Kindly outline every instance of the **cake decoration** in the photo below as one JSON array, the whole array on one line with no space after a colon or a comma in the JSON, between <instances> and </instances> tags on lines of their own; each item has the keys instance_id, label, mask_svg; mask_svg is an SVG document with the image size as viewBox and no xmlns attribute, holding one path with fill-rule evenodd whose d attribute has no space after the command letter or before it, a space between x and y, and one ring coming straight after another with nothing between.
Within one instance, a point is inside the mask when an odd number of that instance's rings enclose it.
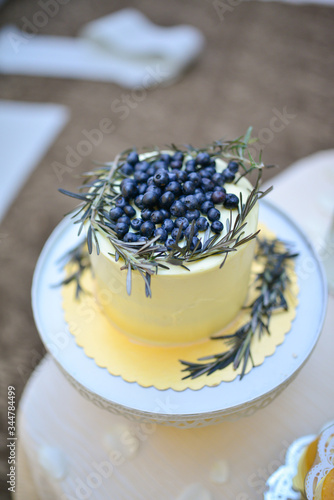
<instances>
[{"instance_id":1,"label":"cake decoration","mask_svg":"<svg viewBox=\"0 0 334 500\"><path fill-rule=\"evenodd\" d=\"M100 251L100 241L97 234L102 234L108 238L116 263L121 257L124 261L123 270L128 270L127 293L131 294L132 282L131 275L133 270L138 271L144 280L146 295L151 298L151 276L160 270L175 266L187 267L187 263L215 255L223 255L222 266L228 254L255 237L257 232L245 235L246 219L258 201L270 191L262 192L259 188L262 170L265 166L262 161L256 162L247 149L252 142L250 127L245 136L232 141L217 141L206 148L198 149L191 146L178 147L172 144L169 152L163 152L158 149L139 156L137 152L128 150L117 156L111 164L102 165L95 170L84 174L85 180L83 187L87 192L73 193L60 188L62 193L80 200L82 204L73 216L80 225L79 235L86 225L88 250L91 255L94 244L98 255ZM259 173L256 184L245 200L229 190L231 183L237 186L241 179L255 170ZM230 211L230 217L220 222L221 212L217 206ZM229 162L219 171L217 161ZM232 213L236 209L238 214L233 218ZM243 172L237 175L239 168ZM198 237L199 233L203 234L202 238Z\"/></svg>"},{"instance_id":2,"label":"cake decoration","mask_svg":"<svg viewBox=\"0 0 334 500\"><path fill-rule=\"evenodd\" d=\"M283 242L277 239L268 240L258 238L258 247L254 259L265 262L255 276L254 281L257 285L258 294L250 304L243 307L250 311L248 320L232 334L213 337L213 340L225 340L229 346L229 349L219 354L200 359L201 363L193 363L185 361L180 361L186 367L182 370L190 373L185 378L191 377L195 378L205 374L209 375L232 364L235 370L242 364L240 379L244 376L248 361L251 360L253 365L251 348L252 338L257 334L261 338L264 333L270 335L270 322L273 314L288 310L288 303L284 295L290 283L290 279L287 270L291 260L297 257L298 253L292 253Z\"/></svg>"}]
</instances>

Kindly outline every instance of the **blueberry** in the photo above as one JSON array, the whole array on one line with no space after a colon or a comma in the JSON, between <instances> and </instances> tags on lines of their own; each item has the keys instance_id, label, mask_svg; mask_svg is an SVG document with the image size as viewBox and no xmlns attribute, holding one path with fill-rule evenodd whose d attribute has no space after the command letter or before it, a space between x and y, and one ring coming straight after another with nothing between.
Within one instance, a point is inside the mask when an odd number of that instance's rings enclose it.
<instances>
[{"instance_id":1,"label":"blueberry","mask_svg":"<svg viewBox=\"0 0 334 500\"><path fill-rule=\"evenodd\" d=\"M123 241L131 243L137 242L139 239L139 235L136 234L132 232L128 232L124 235L123 240Z\"/></svg>"},{"instance_id":2,"label":"blueberry","mask_svg":"<svg viewBox=\"0 0 334 500\"><path fill-rule=\"evenodd\" d=\"M217 234L222 232L224 226L223 225L219 220L215 220L212 224L211 226L211 230L215 233L217 233Z\"/></svg>"},{"instance_id":3,"label":"blueberry","mask_svg":"<svg viewBox=\"0 0 334 500\"><path fill-rule=\"evenodd\" d=\"M121 197L118 198L115 202L116 206L123 209L127 204L127 202L125 198L121 196Z\"/></svg>"},{"instance_id":4,"label":"blueberry","mask_svg":"<svg viewBox=\"0 0 334 500\"><path fill-rule=\"evenodd\" d=\"M175 200L175 195L170 191L166 191L160 198L159 203L160 207L168 209L173 203Z\"/></svg>"},{"instance_id":5,"label":"blueberry","mask_svg":"<svg viewBox=\"0 0 334 500\"><path fill-rule=\"evenodd\" d=\"M203 168L201 174L202 172L202 177L206 177L207 178L212 179L213 175L210 169L208 168Z\"/></svg>"},{"instance_id":6,"label":"blueberry","mask_svg":"<svg viewBox=\"0 0 334 500\"><path fill-rule=\"evenodd\" d=\"M115 207L109 211L109 218L114 221L118 220L124 213L121 207Z\"/></svg>"},{"instance_id":7,"label":"blueberry","mask_svg":"<svg viewBox=\"0 0 334 500\"><path fill-rule=\"evenodd\" d=\"M157 193L153 191L147 191L143 196L143 197L142 201L145 207L148 207L151 208L158 204L159 197Z\"/></svg>"},{"instance_id":8,"label":"blueberry","mask_svg":"<svg viewBox=\"0 0 334 500\"><path fill-rule=\"evenodd\" d=\"M135 231L139 231L141 226L142 225L144 221L143 220L139 218L136 218L131 221L131 226Z\"/></svg>"},{"instance_id":9,"label":"blueberry","mask_svg":"<svg viewBox=\"0 0 334 500\"><path fill-rule=\"evenodd\" d=\"M177 173L181 173L183 171L177 171L173 172L168 172L169 180L169 182L176 181L178 180L178 176Z\"/></svg>"},{"instance_id":10,"label":"blueberry","mask_svg":"<svg viewBox=\"0 0 334 500\"><path fill-rule=\"evenodd\" d=\"M139 162L139 158L137 152L135 151L133 151L129 153L127 157L127 162L132 165L134 165Z\"/></svg>"},{"instance_id":11,"label":"blueberry","mask_svg":"<svg viewBox=\"0 0 334 500\"><path fill-rule=\"evenodd\" d=\"M163 243L167 240L168 235L166 230L164 228L160 227L161 228L157 228L154 233L154 236L160 236L160 238L156 241L160 242L164 242Z\"/></svg>"},{"instance_id":12,"label":"blueberry","mask_svg":"<svg viewBox=\"0 0 334 500\"><path fill-rule=\"evenodd\" d=\"M178 217L175 222L175 225L178 229L182 224L182 229L184 230L189 226L189 222L187 218L183 217Z\"/></svg>"},{"instance_id":13,"label":"blueberry","mask_svg":"<svg viewBox=\"0 0 334 500\"><path fill-rule=\"evenodd\" d=\"M116 228L115 228L117 236L120 238L123 238L126 233L128 232L129 228L130 227L126 224L122 222L120 222L116 224Z\"/></svg>"},{"instance_id":14,"label":"blueberry","mask_svg":"<svg viewBox=\"0 0 334 500\"><path fill-rule=\"evenodd\" d=\"M198 172L193 172L188 175L188 180L192 182L195 186L196 187L200 186L201 182L201 177Z\"/></svg>"},{"instance_id":15,"label":"blueberry","mask_svg":"<svg viewBox=\"0 0 334 500\"><path fill-rule=\"evenodd\" d=\"M202 205L206 200L205 194L202 192L198 192L200 193L196 193L195 195L199 205Z\"/></svg>"},{"instance_id":16,"label":"blueberry","mask_svg":"<svg viewBox=\"0 0 334 500\"><path fill-rule=\"evenodd\" d=\"M155 230L155 226L153 222L151 221L145 221L141 226L140 231L141 235L149 238L153 236Z\"/></svg>"},{"instance_id":17,"label":"blueberry","mask_svg":"<svg viewBox=\"0 0 334 500\"><path fill-rule=\"evenodd\" d=\"M212 177L212 181L218 186L222 186L224 185L225 179L222 173L220 173L216 172Z\"/></svg>"},{"instance_id":18,"label":"blueberry","mask_svg":"<svg viewBox=\"0 0 334 500\"><path fill-rule=\"evenodd\" d=\"M212 196L211 198L213 203L216 204L223 204L226 198L226 194L222 191L217 191L219 190L212 192Z\"/></svg>"},{"instance_id":19,"label":"blueberry","mask_svg":"<svg viewBox=\"0 0 334 500\"><path fill-rule=\"evenodd\" d=\"M190 250L194 250L196 247L196 251L201 249L202 245L201 241L196 237L193 237L190 246Z\"/></svg>"},{"instance_id":20,"label":"blueberry","mask_svg":"<svg viewBox=\"0 0 334 500\"><path fill-rule=\"evenodd\" d=\"M154 176L150 176L147 181L147 186L149 187L150 185L154 185Z\"/></svg>"},{"instance_id":21,"label":"blueberry","mask_svg":"<svg viewBox=\"0 0 334 500\"><path fill-rule=\"evenodd\" d=\"M216 161L213 159L211 159L209 166L209 167L213 167L215 171L216 169Z\"/></svg>"},{"instance_id":22,"label":"blueberry","mask_svg":"<svg viewBox=\"0 0 334 500\"><path fill-rule=\"evenodd\" d=\"M170 214L168 210L161 208L160 211L163 217L163 221L164 220L170 217Z\"/></svg>"},{"instance_id":23,"label":"blueberry","mask_svg":"<svg viewBox=\"0 0 334 500\"><path fill-rule=\"evenodd\" d=\"M228 166L228 168L231 172L235 174L236 173L238 172L239 165L235 160L234 162L233 160L229 162L227 168Z\"/></svg>"},{"instance_id":24,"label":"blueberry","mask_svg":"<svg viewBox=\"0 0 334 500\"><path fill-rule=\"evenodd\" d=\"M231 194L226 194L226 198L224 203L224 207L230 209L237 208L239 203L239 199L236 195L229 193Z\"/></svg>"},{"instance_id":25,"label":"blueberry","mask_svg":"<svg viewBox=\"0 0 334 500\"><path fill-rule=\"evenodd\" d=\"M187 195L193 194L195 191L196 186L195 185L192 181L186 181L183 185L183 192Z\"/></svg>"},{"instance_id":26,"label":"blueberry","mask_svg":"<svg viewBox=\"0 0 334 500\"><path fill-rule=\"evenodd\" d=\"M179 161L183 162L184 156L184 154L180 151L176 151L173 156L173 160L175 161Z\"/></svg>"},{"instance_id":27,"label":"blueberry","mask_svg":"<svg viewBox=\"0 0 334 500\"><path fill-rule=\"evenodd\" d=\"M214 182L210 179L206 177L204 177L201 182L201 186L204 191L213 191L214 186L215 186Z\"/></svg>"},{"instance_id":28,"label":"blueberry","mask_svg":"<svg viewBox=\"0 0 334 500\"><path fill-rule=\"evenodd\" d=\"M156 210L152 212L150 220L155 224L160 224L162 223L164 219L163 215L160 210Z\"/></svg>"},{"instance_id":29,"label":"blueberry","mask_svg":"<svg viewBox=\"0 0 334 500\"><path fill-rule=\"evenodd\" d=\"M172 250L172 246L175 245L176 241L175 243L175 239L171 238L168 238L166 242L167 251L168 250Z\"/></svg>"},{"instance_id":30,"label":"blueberry","mask_svg":"<svg viewBox=\"0 0 334 500\"><path fill-rule=\"evenodd\" d=\"M145 183L149 179L149 175L146 172L138 171L136 173L135 171L134 178L135 180L140 183Z\"/></svg>"},{"instance_id":31,"label":"blueberry","mask_svg":"<svg viewBox=\"0 0 334 500\"><path fill-rule=\"evenodd\" d=\"M234 181L233 180L235 179L235 174L227 168L223 170L223 174L225 181L225 182L229 183Z\"/></svg>"},{"instance_id":32,"label":"blueberry","mask_svg":"<svg viewBox=\"0 0 334 500\"><path fill-rule=\"evenodd\" d=\"M166 218L163 223L162 226L167 232L167 233L171 233L174 228L174 223L171 219L167 218Z\"/></svg>"},{"instance_id":33,"label":"blueberry","mask_svg":"<svg viewBox=\"0 0 334 500\"><path fill-rule=\"evenodd\" d=\"M185 204L186 196L184 195L182 195L177 199L184 204Z\"/></svg>"},{"instance_id":34,"label":"blueberry","mask_svg":"<svg viewBox=\"0 0 334 500\"><path fill-rule=\"evenodd\" d=\"M170 191L171 192L177 196L181 194L182 190L181 184L179 182L173 181L169 183L168 183L166 187L165 188L166 191Z\"/></svg>"},{"instance_id":35,"label":"blueberry","mask_svg":"<svg viewBox=\"0 0 334 500\"><path fill-rule=\"evenodd\" d=\"M155 173L155 169L152 164L147 170L146 172L148 175L153 177Z\"/></svg>"},{"instance_id":36,"label":"blueberry","mask_svg":"<svg viewBox=\"0 0 334 500\"><path fill-rule=\"evenodd\" d=\"M177 200L171 205L170 210L171 214L176 217L182 217L185 215L186 211L186 207L181 201Z\"/></svg>"},{"instance_id":37,"label":"blueberry","mask_svg":"<svg viewBox=\"0 0 334 500\"><path fill-rule=\"evenodd\" d=\"M147 189L147 187L148 187L146 183L142 183L137 186L138 187L138 191L139 195L141 195L145 193Z\"/></svg>"},{"instance_id":38,"label":"blueberry","mask_svg":"<svg viewBox=\"0 0 334 500\"><path fill-rule=\"evenodd\" d=\"M188 165L196 167L197 163L196 159L194 158L189 158L191 159L187 160L185 164L187 165L185 166L190 166Z\"/></svg>"},{"instance_id":39,"label":"blueberry","mask_svg":"<svg viewBox=\"0 0 334 500\"><path fill-rule=\"evenodd\" d=\"M205 194L205 199L208 201L212 201L212 197L213 191L207 191Z\"/></svg>"},{"instance_id":40,"label":"blueberry","mask_svg":"<svg viewBox=\"0 0 334 500\"><path fill-rule=\"evenodd\" d=\"M159 187L163 187L167 185L170 181L169 180L169 175L167 171L166 170L158 169L154 176L154 183Z\"/></svg>"},{"instance_id":41,"label":"blueberry","mask_svg":"<svg viewBox=\"0 0 334 500\"><path fill-rule=\"evenodd\" d=\"M124 210L125 214L129 217L131 218L135 216L136 212L136 210L130 205L126 205L123 210Z\"/></svg>"},{"instance_id":42,"label":"blueberry","mask_svg":"<svg viewBox=\"0 0 334 500\"><path fill-rule=\"evenodd\" d=\"M180 231L180 229L178 228L174 228L171 233L172 238L175 240L176 240L178 235ZM180 234L180 237L178 241L181 241L184 237L184 231L182 230Z\"/></svg>"},{"instance_id":43,"label":"blueberry","mask_svg":"<svg viewBox=\"0 0 334 500\"><path fill-rule=\"evenodd\" d=\"M199 205L199 202L196 196L197 195L189 195L185 197L185 202L184 202L188 209L193 210L193 209L197 209Z\"/></svg>"},{"instance_id":44,"label":"blueberry","mask_svg":"<svg viewBox=\"0 0 334 500\"><path fill-rule=\"evenodd\" d=\"M140 242L147 242L148 240L148 238L144 236L140 236L138 240Z\"/></svg>"},{"instance_id":45,"label":"blueberry","mask_svg":"<svg viewBox=\"0 0 334 500\"><path fill-rule=\"evenodd\" d=\"M135 166L135 172L139 172L138 171L142 172L146 172L149 167L149 163L145 161L141 162L138 162Z\"/></svg>"},{"instance_id":46,"label":"blueberry","mask_svg":"<svg viewBox=\"0 0 334 500\"><path fill-rule=\"evenodd\" d=\"M137 188L136 183L134 179L124 179L121 183L121 189L122 195L126 198L131 198L137 195Z\"/></svg>"},{"instance_id":47,"label":"blueberry","mask_svg":"<svg viewBox=\"0 0 334 500\"><path fill-rule=\"evenodd\" d=\"M221 215L219 210L215 208L210 208L207 213L209 220L213 222L219 220Z\"/></svg>"},{"instance_id":48,"label":"blueberry","mask_svg":"<svg viewBox=\"0 0 334 500\"><path fill-rule=\"evenodd\" d=\"M223 187L217 185L215 186L213 191L221 191L225 193L226 195L226 189Z\"/></svg>"},{"instance_id":49,"label":"blueberry","mask_svg":"<svg viewBox=\"0 0 334 500\"><path fill-rule=\"evenodd\" d=\"M212 201L205 201L201 206L201 211L202 213L207 214L210 209L215 207Z\"/></svg>"},{"instance_id":50,"label":"blueberry","mask_svg":"<svg viewBox=\"0 0 334 500\"><path fill-rule=\"evenodd\" d=\"M185 172L188 174L197 172L196 171L196 163L193 163L191 159L190 161L187 162L185 169Z\"/></svg>"},{"instance_id":51,"label":"blueberry","mask_svg":"<svg viewBox=\"0 0 334 500\"><path fill-rule=\"evenodd\" d=\"M133 166L128 163L124 163L120 170L124 175L128 176L132 175L134 171Z\"/></svg>"},{"instance_id":52,"label":"blueberry","mask_svg":"<svg viewBox=\"0 0 334 500\"><path fill-rule=\"evenodd\" d=\"M196 160L197 164L202 166L206 166L210 164L211 159L208 153L204 152L202 152L197 155Z\"/></svg>"},{"instance_id":53,"label":"blueberry","mask_svg":"<svg viewBox=\"0 0 334 500\"><path fill-rule=\"evenodd\" d=\"M191 222L194 220L196 220L200 217L200 213L199 210L195 210L197 209L193 210L188 210L186 213L186 217L190 223Z\"/></svg>"},{"instance_id":54,"label":"blueberry","mask_svg":"<svg viewBox=\"0 0 334 500\"><path fill-rule=\"evenodd\" d=\"M161 154L160 159L161 160L165 162L165 163L169 165L172 159L171 155L166 153L162 153L164 154Z\"/></svg>"},{"instance_id":55,"label":"blueberry","mask_svg":"<svg viewBox=\"0 0 334 500\"><path fill-rule=\"evenodd\" d=\"M198 229L196 225L190 225L192 226L188 226L188 227L185 231L185 235L187 239L189 239L191 232L195 237L198 233Z\"/></svg>"},{"instance_id":56,"label":"blueberry","mask_svg":"<svg viewBox=\"0 0 334 500\"><path fill-rule=\"evenodd\" d=\"M179 170L180 169L182 168L182 161L177 160L173 160L170 164L170 168Z\"/></svg>"},{"instance_id":57,"label":"blueberry","mask_svg":"<svg viewBox=\"0 0 334 500\"><path fill-rule=\"evenodd\" d=\"M160 197L162 194L162 188L159 187L153 184L149 186L148 185L146 192L154 192L160 199Z\"/></svg>"},{"instance_id":58,"label":"blueberry","mask_svg":"<svg viewBox=\"0 0 334 500\"><path fill-rule=\"evenodd\" d=\"M176 172L177 180L182 183L188 180L188 174L183 170L177 170Z\"/></svg>"},{"instance_id":59,"label":"blueberry","mask_svg":"<svg viewBox=\"0 0 334 500\"><path fill-rule=\"evenodd\" d=\"M210 177L211 179L213 176L216 172L215 166L212 166L210 163L210 166L205 168L205 170Z\"/></svg>"},{"instance_id":60,"label":"blueberry","mask_svg":"<svg viewBox=\"0 0 334 500\"><path fill-rule=\"evenodd\" d=\"M150 220L151 215L152 211L148 209L144 209L141 213L141 218L145 221Z\"/></svg>"},{"instance_id":61,"label":"blueberry","mask_svg":"<svg viewBox=\"0 0 334 500\"><path fill-rule=\"evenodd\" d=\"M209 224L208 220L204 217L200 217L196 222L196 225L199 231L204 231L208 228Z\"/></svg>"},{"instance_id":62,"label":"blueberry","mask_svg":"<svg viewBox=\"0 0 334 500\"><path fill-rule=\"evenodd\" d=\"M141 194L137 196L134 201L135 205L140 209L143 209L144 207L143 200L142 202L143 198L143 194Z\"/></svg>"},{"instance_id":63,"label":"blueberry","mask_svg":"<svg viewBox=\"0 0 334 500\"><path fill-rule=\"evenodd\" d=\"M159 160L154 163L154 168L157 170L164 170L164 171L168 170L168 164L165 162L161 160Z\"/></svg>"},{"instance_id":64,"label":"blueberry","mask_svg":"<svg viewBox=\"0 0 334 500\"><path fill-rule=\"evenodd\" d=\"M125 215L124 215L120 217L117 222L122 223L120 222L127 224L129 227L131 222L131 221L130 217L129 217Z\"/></svg>"}]
</instances>

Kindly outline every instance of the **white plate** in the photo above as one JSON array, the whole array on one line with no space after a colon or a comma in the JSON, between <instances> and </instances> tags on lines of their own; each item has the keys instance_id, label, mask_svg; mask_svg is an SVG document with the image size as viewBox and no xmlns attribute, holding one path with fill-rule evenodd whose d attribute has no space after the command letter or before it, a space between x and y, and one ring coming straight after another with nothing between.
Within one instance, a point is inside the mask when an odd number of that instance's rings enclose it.
<instances>
[{"instance_id":1,"label":"white plate","mask_svg":"<svg viewBox=\"0 0 334 500\"><path fill-rule=\"evenodd\" d=\"M215 387L205 387L197 391L189 389L179 392L172 390L159 391L153 387L144 388L135 383L128 383L118 376L112 376L106 369L98 367L75 342L74 337L69 333L62 309L61 289L51 286L64 278L64 272L57 263L58 259L77 244L77 227L68 217L57 227L48 240L39 258L33 279L32 296L33 309L36 323L43 342L71 383L86 397L101 407L117 413L122 413L131 418L151 420L170 425L187 426L206 425L226 419L248 415L270 403L293 379L309 357L315 346L322 328L326 308L327 296L326 284L322 267L311 244L297 226L286 214L267 202L261 202L260 207L260 221L264 223L282 239L295 244L294 248L299 254L296 264L299 285L300 289L297 315L283 344L277 348L274 355L267 358L261 366L255 368L240 381L238 377L233 382L223 382Z\"/></svg>"}]
</instances>

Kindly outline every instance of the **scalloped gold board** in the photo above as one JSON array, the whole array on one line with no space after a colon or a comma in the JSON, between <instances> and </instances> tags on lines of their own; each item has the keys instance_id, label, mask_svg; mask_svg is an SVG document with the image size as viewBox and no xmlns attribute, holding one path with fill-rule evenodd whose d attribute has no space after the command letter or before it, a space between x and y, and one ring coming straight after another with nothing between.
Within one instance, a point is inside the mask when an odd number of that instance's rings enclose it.
<instances>
[{"instance_id":1,"label":"scalloped gold board","mask_svg":"<svg viewBox=\"0 0 334 500\"><path fill-rule=\"evenodd\" d=\"M79 300L75 300L75 284L71 283L62 287L63 305L65 319L71 333L75 338L77 345L83 348L86 355L94 360L99 367L106 368L113 376L121 376L126 382L135 382L144 387L153 386L160 390L171 388L177 391L182 391L188 388L198 390L205 386L215 386L223 382L233 381L241 371L241 367L237 370L229 366L208 376L205 375L196 379L181 380L187 374L181 371L183 367L179 361L180 359L195 362L200 358L222 352L227 349L226 342L219 340L215 341L211 339L202 342L180 346L174 346L170 347L136 343L118 330L108 320L101 310L93 294L93 279L90 272L86 271L82 278L82 285L84 290L91 293L83 293ZM296 313L298 289L297 279L293 264L288 268L288 273L291 283L286 295L288 306L288 311L283 311L273 315L270 324L270 335L263 334L260 341L257 335L252 340L251 349L254 365L259 366L264 362L265 358L273 354L277 346L283 343L285 336L289 331ZM221 332L225 335L233 334L238 328L248 320L249 314L246 310L241 310L236 320ZM250 283L252 283L254 274L259 268L259 263L253 261ZM273 237L273 233L261 226L261 236ZM251 302L255 292L254 288L250 285L247 302ZM252 362L248 361L246 374L252 369Z\"/></svg>"}]
</instances>

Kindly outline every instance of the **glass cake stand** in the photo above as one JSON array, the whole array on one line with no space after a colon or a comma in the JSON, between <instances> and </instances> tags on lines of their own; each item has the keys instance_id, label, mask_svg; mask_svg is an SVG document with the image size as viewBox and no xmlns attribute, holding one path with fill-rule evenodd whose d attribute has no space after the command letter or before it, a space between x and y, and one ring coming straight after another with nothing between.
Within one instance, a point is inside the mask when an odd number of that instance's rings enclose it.
<instances>
[{"instance_id":1,"label":"glass cake stand","mask_svg":"<svg viewBox=\"0 0 334 500\"><path fill-rule=\"evenodd\" d=\"M259 219L282 240L293 243L295 249L299 254L296 264L296 269L300 291L296 317L282 345L277 347L274 355L267 357L262 365L253 369L240 381L238 376L233 382L223 382L214 387L205 387L196 391L189 389L180 392L169 389L161 391L153 387L145 388L136 383L128 383L118 376L111 375L107 370L98 366L93 359L87 357L82 348L78 347L65 322L62 306L61 288L52 286L64 278L64 271L59 268L58 260L77 243L77 226L67 217L56 228L46 243L38 261L34 275L32 291L32 301L35 320L43 343L65 376L80 393L98 406L131 419L156 422L162 424L185 427L194 427L246 416L267 405L288 386L304 365L311 354L318 340L324 320L327 298L326 284L322 266L311 244L303 233L290 217L275 206L266 201L261 201Z\"/></svg>"}]
</instances>

